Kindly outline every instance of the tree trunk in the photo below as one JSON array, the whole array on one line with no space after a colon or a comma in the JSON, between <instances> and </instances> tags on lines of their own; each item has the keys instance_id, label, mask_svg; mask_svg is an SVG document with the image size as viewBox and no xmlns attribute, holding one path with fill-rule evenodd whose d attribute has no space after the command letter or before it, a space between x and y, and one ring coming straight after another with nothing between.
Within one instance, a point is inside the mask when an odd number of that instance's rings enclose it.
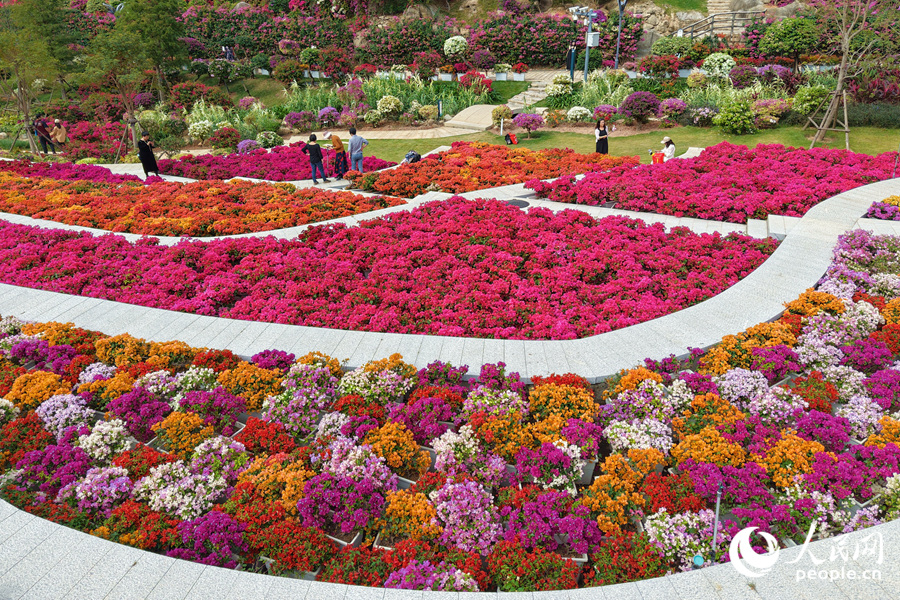
<instances>
[{"instance_id":1,"label":"tree trunk","mask_svg":"<svg viewBox=\"0 0 900 600\"><path fill-rule=\"evenodd\" d=\"M158 85L159 99L161 103L166 103L166 96L167 82L163 71L161 67L157 66L156 68Z\"/></svg>"},{"instance_id":2,"label":"tree trunk","mask_svg":"<svg viewBox=\"0 0 900 600\"><path fill-rule=\"evenodd\" d=\"M824 139L826 130L834 125L842 99L844 88L844 83L848 67L848 52L849 48L845 48L843 54L841 63L839 69L833 97L823 117L812 143L814 145Z\"/></svg>"}]
</instances>

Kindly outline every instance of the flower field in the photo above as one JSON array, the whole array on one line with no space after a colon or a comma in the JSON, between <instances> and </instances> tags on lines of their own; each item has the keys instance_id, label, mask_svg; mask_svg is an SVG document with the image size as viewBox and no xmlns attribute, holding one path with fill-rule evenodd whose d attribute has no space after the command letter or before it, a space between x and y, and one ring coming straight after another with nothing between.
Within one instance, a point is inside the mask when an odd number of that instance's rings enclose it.
<instances>
[{"instance_id":1,"label":"flower field","mask_svg":"<svg viewBox=\"0 0 900 600\"><path fill-rule=\"evenodd\" d=\"M309 157L301 151L305 146L305 142L297 142L288 146L278 146L270 150L256 149L244 154L231 154L220 156L209 154L194 156L190 155L177 159L162 159L158 161L161 173L199 179L229 179L235 177L245 177L278 181L289 181L311 179ZM397 163L383 160L373 156L365 156L363 162L364 171L375 171L396 165ZM327 176L331 177L335 175L334 162L335 151L323 148L324 163ZM347 163L348 169L350 165L348 154ZM327 143L327 139L320 142Z\"/></svg>"},{"instance_id":2,"label":"flower field","mask_svg":"<svg viewBox=\"0 0 900 600\"><path fill-rule=\"evenodd\" d=\"M756 240L740 235L696 234L682 228L666 234L664 227L617 216L596 220L578 211L520 210L497 201L455 198L367 221L352 229L339 225L312 227L295 240L256 238L183 242L167 248L150 240L132 244L117 236L98 236L0 223L0 265L0 282L188 312L251 320L373 331L504 338L569 339L617 329L673 312L719 293L759 266L776 247L775 240Z\"/></svg>"},{"instance_id":3,"label":"flower field","mask_svg":"<svg viewBox=\"0 0 900 600\"><path fill-rule=\"evenodd\" d=\"M289 184L254 183L244 180L179 183L159 180L146 186L139 180L112 181L101 179L67 181L35 176L24 176L0 170L0 211L73 225L139 234L169 236L214 236L274 230L363 213L406 203L398 198L372 197L350 193L311 188L296 189ZM90 172L88 176L104 174Z\"/></svg>"},{"instance_id":4,"label":"flower field","mask_svg":"<svg viewBox=\"0 0 900 600\"><path fill-rule=\"evenodd\" d=\"M49 163L33 162L25 160L0 160L0 172L14 174L24 177L42 177L60 180L72 180L100 182L114 184L129 182L142 182L137 176L124 174L113 174L109 169L95 165L68 163L64 162L58 163Z\"/></svg>"},{"instance_id":5,"label":"flower field","mask_svg":"<svg viewBox=\"0 0 900 600\"><path fill-rule=\"evenodd\" d=\"M594 171L604 171L620 165L624 170L639 163L637 157L614 157L596 154L581 155L568 149L547 149L538 151L476 142L453 142L451 150L429 155L420 162L406 165L385 172L360 174L353 172L347 176L354 186L360 189L410 198L433 190L450 193L463 193L487 188L520 183L533 179L545 179Z\"/></svg>"},{"instance_id":6,"label":"flower field","mask_svg":"<svg viewBox=\"0 0 900 600\"><path fill-rule=\"evenodd\" d=\"M595 205L613 202L621 209L739 223L744 223L749 219L765 219L768 215L801 216L814 205L837 194L865 184L890 178L896 154L888 153L876 157L839 150L814 149L810 150L788 148L780 145L761 145L753 149L724 142L705 150L699 157L666 162L661 165L623 166L606 173L589 173L577 182L570 176L548 183L536 181L527 183L540 197L559 202Z\"/></svg>"},{"instance_id":7,"label":"flower field","mask_svg":"<svg viewBox=\"0 0 900 600\"><path fill-rule=\"evenodd\" d=\"M317 352L299 357L277 350L265 350L245 362L227 351L194 348L182 342L148 342L125 334L112 337L60 323L28 323L6 316L0 324L0 496L30 513L119 543L211 565L296 576L313 573L318 581L412 589L532 591L606 585L687 570L698 552L711 564L726 561L730 538L743 527L757 525L782 541L802 541L813 526L815 538L862 529L900 516L900 276L900 239L854 231L841 237L822 285L788 304L781 318L730 336L708 351L693 350L688 359L648 360L611 378L601 394L576 374L533 376L529 385L501 363L483 365L477 378L463 382L464 369L437 361L418 371L396 354L344 374L338 360ZM711 556L715 497L721 483L723 516Z\"/></svg>"}]
</instances>

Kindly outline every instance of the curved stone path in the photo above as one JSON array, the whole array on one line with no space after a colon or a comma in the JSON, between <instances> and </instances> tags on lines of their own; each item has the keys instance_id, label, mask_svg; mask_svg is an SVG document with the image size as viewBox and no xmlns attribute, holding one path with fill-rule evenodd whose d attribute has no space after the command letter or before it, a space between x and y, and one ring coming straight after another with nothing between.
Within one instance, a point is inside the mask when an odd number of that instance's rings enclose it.
<instances>
[{"instance_id":1,"label":"curved stone path","mask_svg":"<svg viewBox=\"0 0 900 600\"><path fill-rule=\"evenodd\" d=\"M254 322L191 314L0 284L0 313L31 320L68 322L112 335L127 333L156 342L178 339L197 347L226 348L246 358L264 349L277 348L299 355L318 350L348 361L348 367L356 367L372 359L398 353L419 369L436 360L469 366L472 372L484 363L501 361L525 376L575 372L595 383L623 368L638 364L646 357L682 355L688 347L708 347L724 337L778 316L785 304L816 283L830 263L833 246L840 234L855 227L874 200L900 193L900 180L889 180L851 190L818 204L799 220L775 252L759 268L727 290L710 299L677 312L626 328L577 340L555 341L505 340L354 331Z\"/></svg>"}]
</instances>

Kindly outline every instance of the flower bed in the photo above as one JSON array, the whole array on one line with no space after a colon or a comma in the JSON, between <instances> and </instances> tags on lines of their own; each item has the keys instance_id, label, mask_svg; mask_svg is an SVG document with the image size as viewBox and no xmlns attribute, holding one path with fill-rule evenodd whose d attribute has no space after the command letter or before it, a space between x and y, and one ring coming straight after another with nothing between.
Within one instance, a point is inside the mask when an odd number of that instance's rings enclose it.
<instances>
[{"instance_id":1,"label":"flower bed","mask_svg":"<svg viewBox=\"0 0 900 600\"><path fill-rule=\"evenodd\" d=\"M275 573L316 572L319 581L415 589L532 591L606 585L689 570L697 552L710 564L726 561L730 539L743 527L759 527L785 542L859 530L900 516L900 382L900 240L856 231L841 237L833 262L819 288L790 303L779 321L757 325L685 360L650 360L611 378L602 397L575 374L535 377L528 387L501 363L483 365L477 378L464 384L459 369L437 361L418 371L396 354L342 375L338 361L319 352L300 357L268 350L245 362L226 351L198 349L179 342L155 343L123 335L110 337L57 323L24 323L8 316L0 321L0 473L0 496L35 515L141 549L219 566ZM233 439L222 435L236 411L259 411ZM722 519L710 554L717 489L722 491ZM362 545L339 548L334 539L355 537ZM597 470L580 480L591 460L598 460ZM401 475L415 479L410 488L399 487ZM146 446L148 429L159 436Z\"/></svg>"},{"instance_id":2,"label":"flower bed","mask_svg":"<svg viewBox=\"0 0 900 600\"><path fill-rule=\"evenodd\" d=\"M375 197L311 188L295 189L288 184L278 185L237 180L229 181L203 181L184 184L159 180L146 187L140 180L117 183L57 180L43 177L25 177L0 171L0 211L75 225L129 233L170 236L215 236L275 230L358 214L405 203L397 198ZM89 176L101 177L102 173L88 172Z\"/></svg>"},{"instance_id":3,"label":"flower bed","mask_svg":"<svg viewBox=\"0 0 900 600\"><path fill-rule=\"evenodd\" d=\"M596 334L652 319L701 301L728 287L760 265L776 246L775 240L756 240L740 235L695 234L684 228L666 234L664 227L617 216L596 220L576 210L554 214L542 208L525 212L497 201L455 198L364 222L359 227L325 226L308 229L298 241L251 238L201 242L182 242L170 248L147 242L132 244L114 236L100 237L0 223L0 264L16 266L0 270L0 280L7 283L176 310L242 319L372 331L508 338L565 339Z\"/></svg>"},{"instance_id":4,"label":"flower bed","mask_svg":"<svg viewBox=\"0 0 900 600\"><path fill-rule=\"evenodd\" d=\"M636 168L620 167L608 173L589 173L579 182L567 176L551 183L530 182L526 185L535 190L540 197L560 202L594 205L615 201L617 208L678 216L742 223L750 219L765 219L769 214L801 216L817 203L840 193L868 183L890 178L896 154L886 153L876 157L839 150L814 149L810 150L788 148L780 145L761 145L752 149L723 142L706 150L696 158L669 161L661 165L644 165Z\"/></svg>"},{"instance_id":5,"label":"flower bed","mask_svg":"<svg viewBox=\"0 0 900 600\"><path fill-rule=\"evenodd\" d=\"M42 163L23 160L14 160L10 161L0 160L0 171L11 173L25 177L43 177L60 180L91 181L117 184L127 182L138 182L142 181L137 176L124 174L114 174L106 168L88 164L77 164L64 162L60 163Z\"/></svg>"},{"instance_id":6,"label":"flower bed","mask_svg":"<svg viewBox=\"0 0 900 600\"><path fill-rule=\"evenodd\" d=\"M636 157L613 157L595 154L582 155L568 149L547 149L538 151L476 142L453 142L451 150L429 155L418 163L402 165L396 169L375 174L359 174L352 171L348 176L353 186L361 189L411 198L429 191L440 191L450 193L461 193L499 186L521 183L534 178L544 179L595 171L603 171L618 166L629 166L639 164Z\"/></svg>"},{"instance_id":7,"label":"flower bed","mask_svg":"<svg viewBox=\"0 0 900 600\"><path fill-rule=\"evenodd\" d=\"M885 220L900 221L900 196L891 196L879 202L874 202L864 217Z\"/></svg>"},{"instance_id":8,"label":"flower bed","mask_svg":"<svg viewBox=\"0 0 900 600\"><path fill-rule=\"evenodd\" d=\"M278 146L268 151L261 149L254 150L244 154L231 154L223 156L217 156L210 154L184 157L176 160L164 159L158 161L161 173L199 179L229 179L233 177L246 177L276 181L289 181L311 179L309 157L301 151L307 145L303 142L297 142L288 146ZM364 171L374 171L396 165L397 163L379 159L373 156L365 156L363 162ZM335 176L334 151L323 148L324 163L327 176ZM346 166L350 166L348 157ZM326 139L321 143L329 143Z\"/></svg>"}]
</instances>

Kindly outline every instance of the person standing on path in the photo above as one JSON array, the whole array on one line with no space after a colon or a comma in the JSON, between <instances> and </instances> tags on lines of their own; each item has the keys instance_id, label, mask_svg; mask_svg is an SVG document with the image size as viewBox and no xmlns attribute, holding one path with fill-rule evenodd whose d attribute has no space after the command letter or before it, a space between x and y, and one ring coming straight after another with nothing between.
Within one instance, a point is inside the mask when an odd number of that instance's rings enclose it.
<instances>
[{"instance_id":1,"label":"person standing on path","mask_svg":"<svg viewBox=\"0 0 900 600\"><path fill-rule=\"evenodd\" d=\"M595 153L608 154L608 133L606 127L606 123L604 119L600 119L597 123L595 131Z\"/></svg>"},{"instance_id":2,"label":"person standing on path","mask_svg":"<svg viewBox=\"0 0 900 600\"><path fill-rule=\"evenodd\" d=\"M138 143L138 155L145 174L145 179L150 173L154 173L158 177L160 176L157 162L153 150L155 144L151 141L149 132L143 132L140 140Z\"/></svg>"},{"instance_id":3,"label":"person standing on path","mask_svg":"<svg viewBox=\"0 0 900 600\"><path fill-rule=\"evenodd\" d=\"M347 155L342 141L338 135L330 132L326 132L325 137L330 139L332 147L335 151L335 156L334 160L335 164L335 179L344 179L344 176L348 169L347 162Z\"/></svg>"},{"instance_id":4,"label":"person standing on path","mask_svg":"<svg viewBox=\"0 0 900 600\"><path fill-rule=\"evenodd\" d=\"M323 156L321 148L317 142L317 137L314 133L309 136L309 141L302 150L302 152L308 154L312 173L312 180L314 185L318 185L316 178L316 172L319 171L324 182L328 183L329 181L326 177L323 162Z\"/></svg>"},{"instance_id":5,"label":"person standing on path","mask_svg":"<svg viewBox=\"0 0 900 600\"><path fill-rule=\"evenodd\" d=\"M348 130L351 136L349 142L349 150L351 161L351 169L363 173L363 148L368 145L368 141L364 138L356 134L356 127L352 127Z\"/></svg>"},{"instance_id":6,"label":"person standing on path","mask_svg":"<svg viewBox=\"0 0 900 600\"><path fill-rule=\"evenodd\" d=\"M55 146L52 140L51 135L47 128L47 122L42 118L42 114L38 114L33 123L33 129L38 138L43 154L47 155L47 149L48 143L53 154L56 154Z\"/></svg>"},{"instance_id":7,"label":"person standing on path","mask_svg":"<svg viewBox=\"0 0 900 600\"><path fill-rule=\"evenodd\" d=\"M663 161L666 162L674 158L675 154L675 146L673 142L670 137L666 136L660 141L664 146L662 151L663 157Z\"/></svg>"},{"instance_id":8,"label":"person standing on path","mask_svg":"<svg viewBox=\"0 0 900 600\"><path fill-rule=\"evenodd\" d=\"M65 126L62 125L60 119L55 119L53 128L51 129L50 134L51 140L62 149L67 142L67 132Z\"/></svg>"}]
</instances>

